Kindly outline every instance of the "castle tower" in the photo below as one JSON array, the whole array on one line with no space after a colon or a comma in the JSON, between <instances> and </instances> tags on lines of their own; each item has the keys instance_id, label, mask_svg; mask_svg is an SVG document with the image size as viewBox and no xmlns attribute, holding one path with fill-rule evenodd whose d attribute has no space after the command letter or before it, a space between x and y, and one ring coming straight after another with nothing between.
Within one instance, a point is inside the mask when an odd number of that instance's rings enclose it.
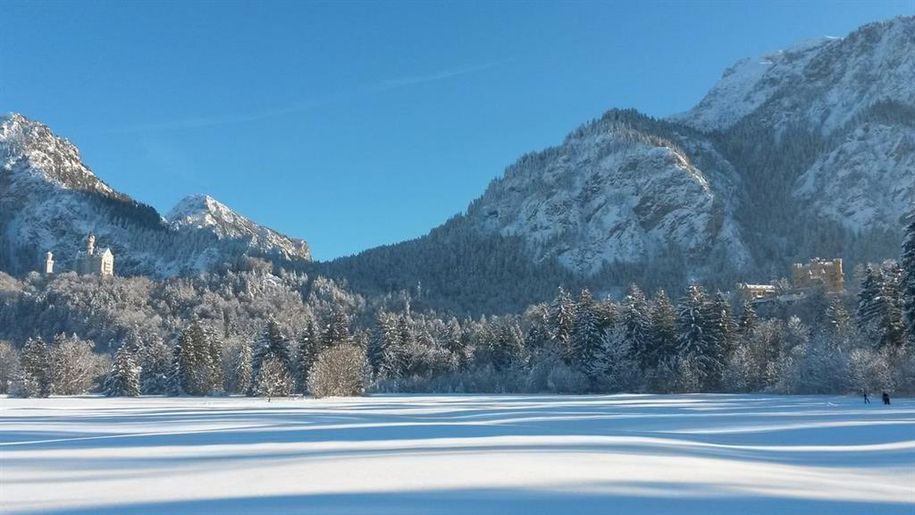
<instances>
[{"instance_id":1,"label":"castle tower","mask_svg":"<svg viewBox=\"0 0 915 515\"><path fill-rule=\"evenodd\" d=\"M91 256L94 255L95 249L95 238L94 234L90 233L88 236L87 241L87 255Z\"/></svg>"},{"instance_id":2,"label":"castle tower","mask_svg":"<svg viewBox=\"0 0 915 515\"><path fill-rule=\"evenodd\" d=\"M54 272L54 263L53 256L52 252L48 251L46 255L45 268L45 275L52 275Z\"/></svg>"}]
</instances>

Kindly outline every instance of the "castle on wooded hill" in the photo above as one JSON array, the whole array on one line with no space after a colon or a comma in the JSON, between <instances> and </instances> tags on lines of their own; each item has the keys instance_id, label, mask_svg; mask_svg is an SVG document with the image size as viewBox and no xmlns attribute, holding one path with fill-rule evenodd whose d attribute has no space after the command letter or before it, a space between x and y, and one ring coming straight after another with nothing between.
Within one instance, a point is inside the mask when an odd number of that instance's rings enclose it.
<instances>
[{"instance_id":1,"label":"castle on wooded hill","mask_svg":"<svg viewBox=\"0 0 915 515\"><path fill-rule=\"evenodd\" d=\"M96 249L96 239L94 235L90 233L87 238L86 247L85 251L78 251L74 259L74 263L73 270L80 275L89 275L110 276L114 276L114 255L110 248L106 247L100 249ZM55 262L53 258L53 253L49 251L46 255L44 270L45 274L49 275L54 273L54 268Z\"/></svg>"},{"instance_id":2,"label":"castle on wooded hill","mask_svg":"<svg viewBox=\"0 0 915 515\"><path fill-rule=\"evenodd\" d=\"M813 288L821 288L827 293L841 293L845 291L845 273L842 269L842 258L827 259L813 258L807 263L795 263L791 268L791 284L786 284L785 280L780 284L753 284L741 283L737 285L737 291L746 299L752 302L766 301L781 296L792 294L796 297Z\"/></svg>"},{"instance_id":3,"label":"castle on wooded hill","mask_svg":"<svg viewBox=\"0 0 915 515\"><path fill-rule=\"evenodd\" d=\"M815 258L806 264L796 263L793 267L793 284L795 288L802 288L823 287L827 293L840 293L844 291L844 280L843 263L841 258L835 258L831 260L826 260Z\"/></svg>"},{"instance_id":4,"label":"castle on wooded hill","mask_svg":"<svg viewBox=\"0 0 915 515\"><path fill-rule=\"evenodd\" d=\"M813 258L807 263L795 263L792 267L792 279L789 287L767 284L750 284L744 283L738 284L737 289L744 298L752 302L768 300L786 294L802 294L809 289L822 288L827 294L837 294L845 292L843 262L842 258L835 258L831 260Z\"/></svg>"}]
</instances>

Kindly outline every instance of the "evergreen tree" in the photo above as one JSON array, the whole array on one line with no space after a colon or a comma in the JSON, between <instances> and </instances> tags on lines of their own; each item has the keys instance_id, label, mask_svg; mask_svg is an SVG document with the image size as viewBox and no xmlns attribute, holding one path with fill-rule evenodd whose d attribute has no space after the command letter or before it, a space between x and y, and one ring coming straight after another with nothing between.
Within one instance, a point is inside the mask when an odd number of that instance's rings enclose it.
<instances>
[{"instance_id":1,"label":"evergreen tree","mask_svg":"<svg viewBox=\"0 0 915 515\"><path fill-rule=\"evenodd\" d=\"M210 392L221 391L223 388L225 378L224 376L221 357L222 353L223 343L219 333L211 324L204 326L204 337L206 342L208 373L208 379L210 383Z\"/></svg>"},{"instance_id":2,"label":"evergreen tree","mask_svg":"<svg viewBox=\"0 0 915 515\"><path fill-rule=\"evenodd\" d=\"M239 350L234 362L232 371L233 381L233 391L239 393L246 393L251 389L253 375L252 368L253 355L251 343L244 341L239 346Z\"/></svg>"},{"instance_id":3,"label":"evergreen tree","mask_svg":"<svg viewBox=\"0 0 915 515\"><path fill-rule=\"evenodd\" d=\"M572 363L574 355L572 345L572 333L575 320L575 304L570 295L560 286L557 296L551 305L550 312L550 329L554 340L558 342L560 348L567 363Z\"/></svg>"},{"instance_id":4,"label":"evergreen tree","mask_svg":"<svg viewBox=\"0 0 915 515\"><path fill-rule=\"evenodd\" d=\"M284 391L286 377L291 377L291 362L289 354L289 342L278 322L270 317L255 345L252 362L252 395L258 395L262 392L272 392L270 396L277 395L276 391ZM261 374L263 364L271 359L271 367L268 373Z\"/></svg>"},{"instance_id":5,"label":"evergreen tree","mask_svg":"<svg viewBox=\"0 0 915 515\"><path fill-rule=\"evenodd\" d=\"M750 301L744 300L742 304L738 325L738 332L741 336L745 337L753 330L757 323L758 319L755 309Z\"/></svg>"},{"instance_id":6,"label":"evergreen tree","mask_svg":"<svg viewBox=\"0 0 915 515\"><path fill-rule=\"evenodd\" d=\"M348 343L350 342L350 331L348 318L342 304L335 302L332 309L330 317L326 324L325 330L322 336L322 348L328 348L337 345Z\"/></svg>"},{"instance_id":7,"label":"evergreen tree","mask_svg":"<svg viewBox=\"0 0 915 515\"><path fill-rule=\"evenodd\" d=\"M674 358L677 354L677 312L665 291L661 289L656 296L653 303L651 315L651 335L652 346L643 365L649 368L657 368L660 363Z\"/></svg>"},{"instance_id":8,"label":"evergreen tree","mask_svg":"<svg viewBox=\"0 0 915 515\"><path fill-rule=\"evenodd\" d=\"M702 388L707 389L713 386L717 381L717 373L724 367L718 360L718 353L720 333L720 317L715 315L713 311L713 306L702 287L694 284L689 287L687 294L681 301L679 309L679 325L678 350L681 363L688 363L691 374L695 374Z\"/></svg>"},{"instance_id":9,"label":"evergreen tree","mask_svg":"<svg viewBox=\"0 0 915 515\"><path fill-rule=\"evenodd\" d=\"M154 334L140 343L137 355L137 359L140 370L140 379L141 393L149 395L154 394L168 394L172 363L172 350L159 336Z\"/></svg>"},{"instance_id":10,"label":"evergreen tree","mask_svg":"<svg viewBox=\"0 0 915 515\"><path fill-rule=\"evenodd\" d=\"M627 347L631 353L631 358L643 369L649 368L654 360L656 342L653 341L651 314L646 296L634 283L629 289L627 294L623 301L622 310L624 334Z\"/></svg>"},{"instance_id":11,"label":"evergreen tree","mask_svg":"<svg viewBox=\"0 0 915 515\"><path fill-rule=\"evenodd\" d=\"M173 364L171 393L175 395L185 394L195 396L207 395L214 391L221 383L221 361L218 350L218 344L213 341L215 333L202 325L199 321L195 320L182 331L173 350Z\"/></svg>"},{"instance_id":12,"label":"evergreen tree","mask_svg":"<svg viewBox=\"0 0 915 515\"><path fill-rule=\"evenodd\" d=\"M720 386L720 381L728 356L736 349L738 327L731 314L730 304L724 294L719 291L710 302L709 313L710 317L709 346L707 354L709 367L708 387L717 390Z\"/></svg>"},{"instance_id":13,"label":"evergreen tree","mask_svg":"<svg viewBox=\"0 0 915 515\"><path fill-rule=\"evenodd\" d=\"M299 390L304 393L307 389L308 379L309 374L321 350L321 344L314 324L310 319L299 337L298 344L298 355L299 361L298 372Z\"/></svg>"},{"instance_id":14,"label":"evergreen tree","mask_svg":"<svg viewBox=\"0 0 915 515\"><path fill-rule=\"evenodd\" d=\"M51 393L53 387L52 382L51 357L50 350L41 338L35 338L27 341L20 352L20 359L19 374L15 390L17 395L25 397L48 397Z\"/></svg>"},{"instance_id":15,"label":"evergreen tree","mask_svg":"<svg viewBox=\"0 0 915 515\"><path fill-rule=\"evenodd\" d=\"M376 315L374 324L367 352L367 356L373 376L380 377L381 372L385 367L391 346L396 344L396 324L395 317L387 312L379 311Z\"/></svg>"},{"instance_id":16,"label":"evergreen tree","mask_svg":"<svg viewBox=\"0 0 915 515\"><path fill-rule=\"evenodd\" d=\"M112 367L105 383L105 393L107 396L132 397L137 397L140 393L140 371L132 352L125 344L116 352Z\"/></svg>"},{"instance_id":17,"label":"evergreen tree","mask_svg":"<svg viewBox=\"0 0 915 515\"><path fill-rule=\"evenodd\" d=\"M451 355L452 361L456 369L462 368L466 359L463 330L459 322L455 317L451 317L446 326L443 336L443 341L442 345Z\"/></svg>"},{"instance_id":18,"label":"evergreen tree","mask_svg":"<svg viewBox=\"0 0 915 515\"><path fill-rule=\"evenodd\" d=\"M858 323L862 333L868 335L876 348L898 350L904 344L905 328L902 314L903 308L903 298L901 290L903 275L903 270L896 263L889 261L878 268L870 265L866 268L861 290L859 294L858 315Z\"/></svg>"},{"instance_id":19,"label":"evergreen tree","mask_svg":"<svg viewBox=\"0 0 915 515\"><path fill-rule=\"evenodd\" d=\"M861 334L871 337L878 332L877 321L880 316L880 298L882 286L882 279L880 271L870 263L865 268L860 291L859 290L856 315L858 326Z\"/></svg>"},{"instance_id":20,"label":"evergreen tree","mask_svg":"<svg viewBox=\"0 0 915 515\"><path fill-rule=\"evenodd\" d=\"M847 349L849 343L852 335L853 327L851 316L845 306L844 302L840 296L834 296L831 300L828 306L825 314L827 322L827 334L829 337L829 341L834 347Z\"/></svg>"},{"instance_id":21,"label":"evergreen tree","mask_svg":"<svg viewBox=\"0 0 915 515\"><path fill-rule=\"evenodd\" d=\"M524 342L524 346L527 352L531 353L535 353L549 344L551 339L550 334L550 316L549 307L543 304L537 304L528 308L525 313L524 317L527 322L528 328L525 334Z\"/></svg>"},{"instance_id":22,"label":"evergreen tree","mask_svg":"<svg viewBox=\"0 0 915 515\"><path fill-rule=\"evenodd\" d=\"M593 382L599 379L603 371L603 362L605 358L603 334L598 322L597 310L591 294L588 290L582 290L579 300L575 308L575 315L571 337L571 346L573 350L573 364Z\"/></svg>"},{"instance_id":23,"label":"evergreen tree","mask_svg":"<svg viewBox=\"0 0 915 515\"><path fill-rule=\"evenodd\" d=\"M910 349L915 349L915 210L908 217L909 223L906 229L906 236L903 244L902 251L901 263L903 271L901 290L903 301L903 307L904 319L908 345Z\"/></svg>"},{"instance_id":24,"label":"evergreen tree","mask_svg":"<svg viewBox=\"0 0 915 515\"><path fill-rule=\"evenodd\" d=\"M488 349L489 359L496 371L501 371L507 369L511 364L517 360L523 346L523 339L521 330L516 321L510 317L501 317L495 320L494 325L489 341Z\"/></svg>"}]
</instances>

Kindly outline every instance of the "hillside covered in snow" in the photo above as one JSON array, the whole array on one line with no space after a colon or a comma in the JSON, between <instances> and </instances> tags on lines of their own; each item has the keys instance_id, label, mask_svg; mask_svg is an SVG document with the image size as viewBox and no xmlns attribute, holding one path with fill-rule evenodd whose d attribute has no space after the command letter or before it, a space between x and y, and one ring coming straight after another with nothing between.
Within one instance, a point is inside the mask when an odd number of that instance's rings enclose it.
<instances>
[{"instance_id":1,"label":"hillside covered in snow","mask_svg":"<svg viewBox=\"0 0 915 515\"><path fill-rule=\"evenodd\" d=\"M77 146L55 134L45 125L17 114L0 117L0 270L20 275L38 269L45 252L52 251L61 271L70 269L76 252L82 249L87 235L93 232L102 246L111 246L116 256L116 269L119 274L164 277L200 272L247 255L265 257L288 262L310 260L310 250L304 241L291 239L252 222L209 197L188 197L165 219L151 207L116 191L96 176L82 161Z\"/></svg>"},{"instance_id":2,"label":"hillside covered in snow","mask_svg":"<svg viewBox=\"0 0 915 515\"><path fill-rule=\"evenodd\" d=\"M661 120L632 111L612 110L572 131L560 145L521 157L461 214L423 238L335 261L328 269L367 291L391 289L391 277L376 281L367 270L399 269L397 286L407 288L421 281L429 298L475 298L461 286L469 273L435 265L441 261L474 263L471 274L485 276L489 294L496 297L502 289L531 292L517 285L531 281L567 282L569 276L600 292L617 293L631 282L677 290L694 279L729 290L737 280L768 281L789 274L790 265L817 256L842 256L850 269L860 263L896 256L904 217L915 199L915 25L915 16L863 26L845 37L817 39L759 57L744 59L726 70L718 84L690 111ZM495 266L533 267L524 274L507 277ZM479 246L493 252L508 249L503 259L479 256Z\"/></svg>"}]
</instances>

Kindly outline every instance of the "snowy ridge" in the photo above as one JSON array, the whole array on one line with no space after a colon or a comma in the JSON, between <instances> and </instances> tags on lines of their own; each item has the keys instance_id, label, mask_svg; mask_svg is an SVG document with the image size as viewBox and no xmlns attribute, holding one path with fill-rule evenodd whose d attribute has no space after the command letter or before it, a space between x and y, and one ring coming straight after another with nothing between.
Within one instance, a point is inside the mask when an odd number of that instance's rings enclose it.
<instances>
[{"instance_id":1,"label":"snowy ridge","mask_svg":"<svg viewBox=\"0 0 915 515\"><path fill-rule=\"evenodd\" d=\"M839 128L872 105L882 101L894 101L910 105L915 104L915 23L915 17L901 17L892 20L865 25L844 38L826 38L809 42L755 59L745 59L727 70L720 81L697 106L685 113L671 118L705 131L725 130L754 114L761 123L777 128L792 122L800 122L816 128L827 134Z\"/></svg>"},{"instance_id":2,"label":"snowy ridge","mask_svg":"<svg viewBox=\"0 0 915 515\"><path fill-rule=\"evenodd\" d=\"M291 239L277 232L253 222L208 195L199 194L185 197L172 209L166 217L173 227L180 230L188 229L209 230L221 239L248 239L251 245L269 251L279 251L287 258L311 259L310 250L306 242L302 240Z\"/></svg>"},{"instance_id":3,"label":"snowy ridge","mask_svg":"<svg viewBox=\"0 0 915 515\"><path fill-rule=\"evenodd\" d=\"M72 260L78 250L82 249L87 233L95 233L100 245L112 247L116 257L116 273L123 275L147 275L158 277L192 274L211 269L242 255L252 255L285 260L310 260L310 253L305 241L293 240L252 222L210 199L208 212L217 216L199 219L207 224L193 224L192 203L187 208L188 219L169 224L152 208L114 190L95 176L81 160L78 149L70 142L55 135L47 126L13 113L0 119L0 270L19 274L38 269L45 252L53 251L60 272L72 269Z\"/></svg>"},{"instance_id":4,"label":"snowy ridge","mask_svg":"<svg viewBox=\"0 0 915 515\"><path fill-rule=\"evenodd\" d=\"M776 94L786 78L797 74L816 53L823 46L833 42L830 37L806 42L787 49L753 58L744 58L724 71L721 79L698 105L687 112L671 117L673 120L685 122L699 129L707 131L727 129L743 118L756 110Z\"/></svg>"},{"instance_id":5,"label":"snowy ridge","mask_svg":"<svg viewBox=\"0 0 915 515\"><path fill-rule=\"evenodd\" d=\"M114 191L106 184L96 177L91 170L82 163L78 149L69 141L56 137L48 127L30 120L19 114L13 113L0 117L0 155L2 170L13 176L11 180L34 180L47 181L62 188L87 190L115 196Z\"/></svg>"}]
</instances>

